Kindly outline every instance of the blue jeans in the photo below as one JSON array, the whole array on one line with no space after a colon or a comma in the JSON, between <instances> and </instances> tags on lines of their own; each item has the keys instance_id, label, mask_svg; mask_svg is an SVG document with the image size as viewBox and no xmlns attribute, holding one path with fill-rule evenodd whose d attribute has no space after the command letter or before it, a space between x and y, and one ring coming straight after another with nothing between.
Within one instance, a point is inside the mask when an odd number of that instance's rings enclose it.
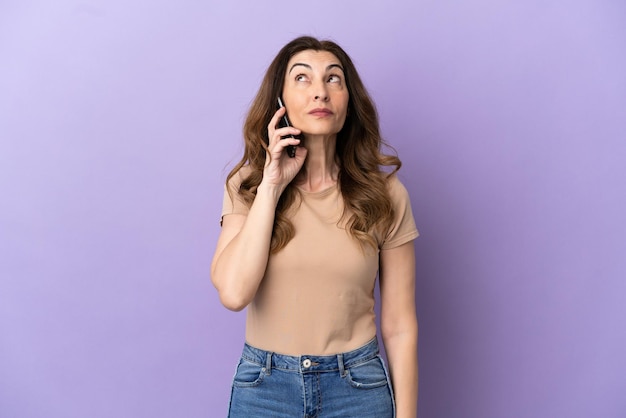
<instances>
[{"instance_id":1,"label":"blue jeans","mask_svg":"<svg viewBox=\"0 0 626 418\"><path fill-rule=\"evenodd\" d=\"M355 417L390 418L395 416L395 407L392 390L387 370L379 353L376 337L364 346L352 351L330 356L290 356L272 353L245 344L233 381L229 413L230 418L253 418L257 417L286 418L302 417L306 418Z\"/></svg>"}]
</instances>

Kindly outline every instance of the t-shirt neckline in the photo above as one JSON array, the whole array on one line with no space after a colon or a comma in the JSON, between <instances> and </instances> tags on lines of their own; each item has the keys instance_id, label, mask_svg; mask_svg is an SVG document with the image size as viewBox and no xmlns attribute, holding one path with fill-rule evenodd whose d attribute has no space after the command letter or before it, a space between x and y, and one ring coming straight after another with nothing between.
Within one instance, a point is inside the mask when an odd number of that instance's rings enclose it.
<instances>
[{"instance_id":1,"label":"t-shirt neckline","mask_svg":"<svg viewBox=\"0 0 626 418\"><path fill-rule=\"evenodd\" d=\"M318 191L312 192L304 190L300 187L296 186L299 192L306 196L311 197L322 197L326 196L330 194L338 188L338 184L336 183L324 189Z\"/></svg>"}]
</instances>

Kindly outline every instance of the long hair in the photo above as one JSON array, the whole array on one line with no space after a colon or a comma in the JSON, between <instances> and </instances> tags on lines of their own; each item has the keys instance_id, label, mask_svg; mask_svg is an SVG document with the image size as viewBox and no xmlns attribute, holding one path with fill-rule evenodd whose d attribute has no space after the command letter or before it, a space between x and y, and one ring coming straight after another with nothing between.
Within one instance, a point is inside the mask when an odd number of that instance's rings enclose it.
<instances>
[{"instance_id":1,"label":"long hair","mask_svg":"<svg viewBox=\"0 0 626 418\"><path fill-rule=\"evenodd\" d=\"M339 167L338 183L344 202L343 220L349 215L346 224L347 231L362 244L369 244L376 248L376 242L370 233L375 227L385 230L391 226L394 216L386 181L388 176L396 172L402 165L398 157L381 153L381 146L386 145L380 134L378 116L373 102L366 90L351 59L341 47L332 41L320 40L307 36L294 39L283 47L270 65L248 113L243 130L245 144L244 155L227 177L227 183L244 166L249 166L249 174L242 180L238 193L247 205L251 206L262 178L269 144L267 125L277 109L276 98L281 95L288 63L295 54L305 50L325 51L334 54L342 65L349 94L348 110L344 126L337 135L336 156ZM295 233L294 227L287 215L287 211L296 201L299 192L292 181L282 194L277 205L270 251L275 254L292 239ZM392 167L386 171L382 167Z\"/></svg>"}]
</instances>

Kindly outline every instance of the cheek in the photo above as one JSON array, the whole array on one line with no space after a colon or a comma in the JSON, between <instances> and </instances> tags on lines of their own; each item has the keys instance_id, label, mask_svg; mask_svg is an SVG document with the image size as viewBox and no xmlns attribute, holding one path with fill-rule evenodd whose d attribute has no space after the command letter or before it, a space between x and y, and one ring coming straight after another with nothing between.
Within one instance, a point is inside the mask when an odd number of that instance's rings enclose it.
<instances>
[{"instance_id":1,"label":"cheek","mask_svg":"<svg viewBox=\"0 0 626 418\"><path fill-rule=\"evenodd\" d=\"M290 91L285 90L283 93L283 101L288 110L291 109L295 111L302 108L306 103L302 96L296 92L289 90Z\"/></svg>"},{"instance_id":2,"label":"cheek","mask_svg":"<svg viewBox=\"0 0 626 418\"><path fill-rule=\"evenodd\" d=\"M344 127L347 119L347 115L345 114L341 116L343 117L338 118L337 121L338 130L341 131Z\"/></svg>"},{"instance_id":3,"label":"cheek","mask_svg":"<svg viewBox=\"0 0 626 418\"><path fill-rule=\"evenodd\" d=\"M345 120L346 117L348 113L348 102L346 99L345 105L342 106L340 111L338 112L343 119Z\"/></svg>"},{"instance_id":4,"label":"cheek","mask_svg":"<svg viewBox=\"0 0 626 418\"><path fill-rule=\"evenodd\" d=\"M335 96L334 101L335 102L338 109L341 108L345 113L346 111L348 106L349 100L349 95L344 91L340 92L337 92L339 93Z\"/></svg>"}]
</instances>

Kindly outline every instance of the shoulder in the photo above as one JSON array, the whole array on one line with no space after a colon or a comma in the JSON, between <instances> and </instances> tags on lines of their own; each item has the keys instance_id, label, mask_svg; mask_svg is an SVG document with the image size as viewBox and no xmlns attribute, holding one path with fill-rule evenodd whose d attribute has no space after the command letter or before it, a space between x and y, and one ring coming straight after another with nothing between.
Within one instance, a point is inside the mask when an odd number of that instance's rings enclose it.
<instances>
[{"instance_id":1,"label":"shoulder","mask_svg":"<svg viewBox=\"0 0 626 418\"><path fill-rule=\"evenodd\" d=\"M250 205L249 200L245 197L251 193L248 191L241 192L240 187L242 183L249 175L252 171L249 166L244 166L232 173L224 186L224 196L223 201L222 216L233 214L247 214Z\"/></svg>"},{"instance_id":2,"label":"shoulder","mask_svg":"<svg viewBox=\"0 0 626 418\"><path fill-rule=\"evenodd\" d=\"M394 248L416 238L419 234L415 224L409 194L405 186L395 173L387 178L387 185L393 211L393 218L390 226L386 231L380 241L379 248L386 249Z\"/></svg>"},{"instance_id":3,"label":"shoulder","mask_svg":"<svg viewBox=\"0 0 626 418\"><path fill-rule=\"evenodd\" d=\"M398 177L397 173L393 173L387 177L387 189L392 200L392 201L408 199L409 195L408 191L402 181Z\"/></svg>"},{"instance_id":4,"label":"shoulder","mask_svg":"<svg viewBox=\"0 0 626 418\"><path fill-rule=\"evenodd\" d=\"M227 181L228 186L232 191L237 192L242 182L252 173L253 169L248 165L244 165L235 172L232 175Z\"/></svg>"}]
</instances>

